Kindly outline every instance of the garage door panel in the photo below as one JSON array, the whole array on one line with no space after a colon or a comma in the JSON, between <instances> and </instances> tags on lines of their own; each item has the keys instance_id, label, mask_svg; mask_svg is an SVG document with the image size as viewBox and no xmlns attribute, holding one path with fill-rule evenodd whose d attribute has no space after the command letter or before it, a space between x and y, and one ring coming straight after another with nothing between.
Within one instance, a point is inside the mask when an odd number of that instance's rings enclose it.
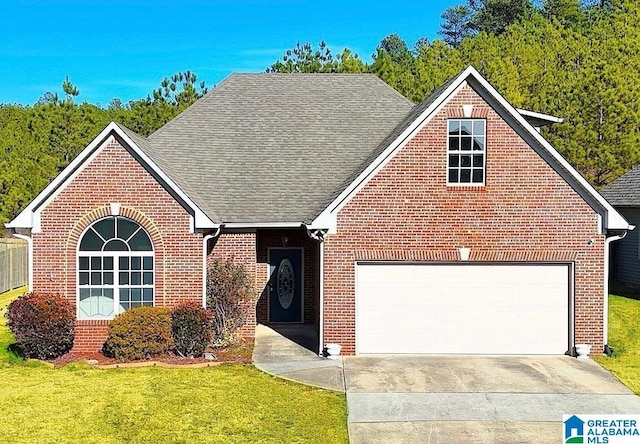
<instances>
[{"instance_id":1,"label":"garage door panel","mask_svg":"<svg viewBox=\"0 0 640 444\"><path fill-rule=\"evenodd\" d=\"M569 274L567 265L479 265L361 264L357 266L356 299L356 345L358 353L477 353L500 354L562 354L568 349L568 304Z\"/></svg>"}]
</instances>

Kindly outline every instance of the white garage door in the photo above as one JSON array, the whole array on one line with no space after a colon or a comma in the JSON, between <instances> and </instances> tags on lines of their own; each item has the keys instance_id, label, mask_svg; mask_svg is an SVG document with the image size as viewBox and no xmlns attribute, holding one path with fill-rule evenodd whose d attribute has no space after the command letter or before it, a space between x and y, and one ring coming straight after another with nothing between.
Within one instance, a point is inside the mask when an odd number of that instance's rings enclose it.
<instances>
[{"instance_id":1,"label":"white garage door","mask_svg":"<svg viewBox=\"0 0 640 444\"><path fill-rule=\"evenodd\" d=\"M356 350L357 354L390 353L513 354L563 354L569 349L569 265L482 265L358 264L356 272Z\"/></svg>"}]
</instances>

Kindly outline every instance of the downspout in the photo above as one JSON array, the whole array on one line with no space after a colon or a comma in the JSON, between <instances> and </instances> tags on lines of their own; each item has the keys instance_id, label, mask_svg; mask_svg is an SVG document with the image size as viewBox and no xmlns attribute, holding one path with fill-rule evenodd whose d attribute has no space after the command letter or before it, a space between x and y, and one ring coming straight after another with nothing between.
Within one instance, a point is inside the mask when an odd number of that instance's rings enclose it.
<instances>
[{"instance_id":1,"label":"downspout","mask_svg":"<svg viewBox=\"0 0 640 444\"><path fill-rule=\"evenodd\" d=\"M616 241L623 239L627 235L628 231L625 231L621 234L605 238L604 251L604 301L603 335L604 353L608 355L612 354L611 350L608 344L608 317L609 311L608 307L609 285L609 269L610 243ZM631 225L632 231L635 227Z\"/></svg>"},{"instance_id":2,"label":"downspout","mask_svg":"<svg viewBox=\"0 0 640 444\"><path fill-rule=\"evenodd\" d=\"M29 292L33 291L33 246L32 237L20 234L19 234L14 231L12 234L15 237L26 241L28 246L28 282Z\"/></svg>"},{"instance_id":3,"label":"downspout","mask_svg":"<svg viewBox=\"0 0 640 444\"><path fill-rule=\"evenodd\" d=\"M307 226L307 233L309 237L319 242L319 309L319 351L318 353L320 357L324 357L324 346L323 342L324 334L324 248L325 236L328 230L316 229L312 229Z\"/></svg>"},{"instance_id":4,"label":"downspout","mask_svg":"<svg viewBox=\"0 0 640 444\"><path fill-rule=\"evenodd\" d=\"M204 308L206 308L207 286L207 253L208 241L213 238L219 236L221 229L220 225L215 232L211 234L208 234L203 237L203 242L202 265L202 278L203 276L202 285L202 304Z\"/></svg>"},{"instance_id":5,"label":"downspout","mask_svg":"<svg viewBox=\"0 0 640 444\"><path fill-rule=\"evenodd\" d=\"M324 238L320 241L319 258L319 269L320 267L319 275L319 305L319 356L324 357L324 346L323 342L324 332Z\"/></svg>"}]
</instances>

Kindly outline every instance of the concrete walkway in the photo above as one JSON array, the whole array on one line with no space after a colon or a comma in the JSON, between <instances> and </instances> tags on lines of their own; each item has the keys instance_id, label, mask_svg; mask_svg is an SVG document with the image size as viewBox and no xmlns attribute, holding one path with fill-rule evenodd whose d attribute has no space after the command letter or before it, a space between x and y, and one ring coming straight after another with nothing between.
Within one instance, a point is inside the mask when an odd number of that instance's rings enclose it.
<instances>
[{"instance_id":1,"label":"concrete walkway","mask_svg":"<svg viewBox=\"0 0 640 444\"><path fill-rule=\"evenodd\" d=\"M389 356L345 357L335 361L322 358L270 328L260 325L256 330L254 361L256 366L266 372L306 384L346 392L350 443L495 443L516 442L556 443L562 440L562 414L582 413L607 414L640 414L640 398L595 362L563 356L520 357L462 356Z\"/></svg>"},{"instance_id":2,"label":"concrete walkway","mask_svg":"<svg viewBox=\"0 0 640 444\"><path fill-rule=\"evenodd\" d=\"M302 346L269 327L258 324L256 330L254 349L252 359L256 367L264 372L309 385L331 390L345 392L343 365L342 359L334 360L319 357L318 354ZM305 332L304 327L288 327L292 330L287 331L287 336L304 336Z\"/></svg>"}]
</instances>

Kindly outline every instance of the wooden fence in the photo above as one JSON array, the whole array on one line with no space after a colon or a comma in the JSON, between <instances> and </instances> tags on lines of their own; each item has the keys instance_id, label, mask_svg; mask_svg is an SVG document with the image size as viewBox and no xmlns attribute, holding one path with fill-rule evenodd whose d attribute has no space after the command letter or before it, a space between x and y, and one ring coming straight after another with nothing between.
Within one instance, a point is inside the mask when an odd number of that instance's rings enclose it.
<instances>
[{"instance_id":1,"label":"wooden fence","mask_svg":"<svg viewBox=\"0 0 640 444\"><path fill-rule=\"evenodd\" d=\"M24 286L28 284L28 248L27 243L18 239L0 238L0 293Z\"/></svg>"}]
</instances>

